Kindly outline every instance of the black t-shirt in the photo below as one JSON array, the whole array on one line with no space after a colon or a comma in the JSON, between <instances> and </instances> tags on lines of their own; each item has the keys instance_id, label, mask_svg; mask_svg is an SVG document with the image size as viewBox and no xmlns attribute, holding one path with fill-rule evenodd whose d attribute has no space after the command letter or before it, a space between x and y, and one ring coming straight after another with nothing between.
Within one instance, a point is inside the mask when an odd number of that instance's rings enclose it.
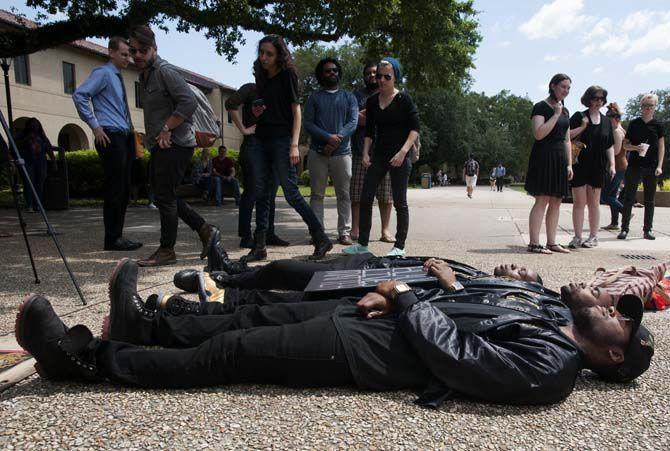
<instances>
[{"instance_id":1,"label":"black t-shirt","mask_svg":"<svg viewBox=\"0 0 670 451\"><path fill-rule=\"evenodd\" d=\"M582 124L582 117L589 117L589 122L585 130L576 139L587 146L578 157L578 162L585 162L589 159L595 169L604 170L607 166L607 157L606 150L614 144L613 129L610 120L600 112L600 123L596 125L592 123L587 111L574 113L570 120L570 129L579 128Z\"/></svg>"},{"instance_id":2,"label":"black t-shirt","mask_svg":"<svg viewBox=\"0 0 670 451\"><path fill-rule=\"evenodd\" d=\"M255 83L248 83L243 85L225 101L225 106L226 110L236 110L242 105L242 122L245 127L250 127L257 123L257 119L252 112L252 104L257 98Z\"/></svg>"},{"instance_id":3,"label":"black t-shirt","mask_svg":"<svg viewBox=\"0 0 670 451\"><path fill-rule=\"evenodd\" d=\"M352 153L357 156L361 156L363 151L364 145L365 131L366 127L359 125L356 130L352 138ZM371 95L367 88L363 88L353 92L358 102L359 111L366 110L367 100Z\"/></svg>"},{"instance_id":4,"label":"black t-shirt","mask_svg":"<svg viewBox=\"0 0 670 451\"><path fill-rule=\"evenodd\" d=\"M368 98L366 104L367 115L366 130L366 136L375 140L375 154L383 158L391 157L398 152L407 139L410 131L414 130L418 132L420 128L417 108L408 94L401 92L396 95L388 106L382 110L379 105L379 93L373 95Z\"/></svg>"},{"instance_id":5,"label":"black t-shirt","mask_svg":"<svg viewBox=\"0 0 670 451\"><path fill-rule=\"evenodd\" d=\"M569 113L568 109L564 107L561 115L550 133L541 140L536 140L535 143L545 145L564 145L566 133L569 126ZM547 122L554 114L554 109L544 100L534 104L531 114L531 118L538 115L543 117Z\"/></svg>"},{"instance_id":6,"label":"black t-shirt","mask_svg":"<svg viewBox=\"0 0 670 451\"><path fill-rule=\"evenodd\" d=\"M631 144L638 145L642 143L646 143L650 146L645 156L641 158L637 152L630 152L628 161L629 166L655 169L658 165L658 139L664 137L664 130L660 122L653 118L649 122L645 123L642 118L637 118L630 122L626 133L625 138L629 140Z\"/></svg>"},{"instance_id":7,"label":"black t-shirt","mask_svg":"<svg viewBox=\"0 0 670 451\"><path fill-rule=\"evenodd\" d=\"M292 71L284 70L267 80L261 91L259 88L259 98L263 99L266 109L261 115L258 120L256 134L261 137L282 137L291 136L293 124L293 114L291 108L292 104L300 103L300 96L297 75Z\"/></svg>"}]
</instances>

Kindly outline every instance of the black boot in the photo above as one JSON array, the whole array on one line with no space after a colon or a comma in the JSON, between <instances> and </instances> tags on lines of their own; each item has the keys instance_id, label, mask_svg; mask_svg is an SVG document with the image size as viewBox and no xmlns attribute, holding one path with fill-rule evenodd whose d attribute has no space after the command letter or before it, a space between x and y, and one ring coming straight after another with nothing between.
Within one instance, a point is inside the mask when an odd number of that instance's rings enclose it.
<instances>
[{"instance_id":1,"label":"black boot","mask_svg":"<svg viewBox=\"0 0 670 451\"><path fill-rule=\"evenodd\" d=\"M240 260L246 263L255 261L259 261L267 259L266 240L266 236L265 232L259 231L254 233L255 243L255 247L245 256Z\"/></svg>"},{"instance_id":2,"label":"black boot","mask_svg":"<svg viewBox=\"0 0 670 451\"><path fill-rule=\"evenodd\" d=\"M35 368L41 377L53 380L67 380L90 381L96 380L97 369L93 363L92 350L94 339L89 329L80 324L69 330L56 314L48 300L40 295L32 294L27 296L19 309L15 326L15 333L16 339L20 346L30 353L37 361Z\"/></svg>"},{"instance_id":3,"label":"black boot","mask_svg":"<svg viewBox=\"0 0 670 451\"><path fill-rule=\"evenodd\" d=\"M207 255L208 263L205 268L205 272L225 271L226 273L233 274L241 273L246 271L246 264L243 262L235 262L230 259L221 242L221 235L219 230L216 230L213 235Z\"/></svg>"},{"instance_id":4,"label":"black boot","mask_svg":"<svg viewBox=\"0 0 670 451\"><path fill-rule=\"evenodd\" d=\"M206 256L211 243L215 236L215 232L219 232L218 228L210 224L205 223L198 232L198 234L202 244L202 248L200 256L200 259L205 259Z\"/></svg>"},{"instance_id":5,"label":"black boot","mask_svg":"<svg viewBox=\"0 0 670 451\"><path fill-rule=\"evenodd\" d=\"M239 246L240 248L244 248L253 249L254 247L254 240L251 236L247 236L241 238Z\"/></svg>"},{"instance_id":6,"label":"black boot","mask_svg":"<svg viewBox=\"0 0 670 451\"><path fill-rule=\"evenodd\" d=\"M326 254L329 251L333 248L333 244L323 230L315 233L312 237L315 250L313 254L309 259L314 260L322 259Z\"/></svg>"},{"instance_id":7,"label":"black boot","mask_svg":"<svg viewBox=\"0 0 670 451\"><path fill-rule=\"evenodd\" d=\"M160 301L159 306L159 310L163 310L172 315L178 316L181 315L200 315L202 310L199 302L192 301L177 295L173 295L166 299Z\"/></svg>"},{"instance_id":8,"label":"black boot","mask_svg":"<svg viewBox=\"0 0 670 451\"><path fill-rule=\"evenodd\" d=\"M146 308L141 298L137 292L137 281L138 265L133 261L127 258L121 260L117 265L110 279L109 285L110 307L110 313L103 323L102 337L107 340L122 341L128 343L142 345L154 345L152 332L154 327L156 312Z\"/></svg>"},{"instance_id":9,"label":"black boot","mask_svg":"<svg viewBox=\"0 0 670 451\"><path fill-rule=\"evenodd\" d=\"M274 233L267 234L266 245L268 245L286 247L290 246L290 242L284 240L279 237Z\"/></svg>"},{"instance_id":10,"label":"black boot","mask_svg":"<svg viewBox=\"0 0 670 451\"><path fill-rule=\"evenodd\" d=\"M649 240L654 240L657 238L652 234L651 230L647 230L649 231L644 231L644 236L643 234L644 239Z\"/></svg>"}]
</instances>

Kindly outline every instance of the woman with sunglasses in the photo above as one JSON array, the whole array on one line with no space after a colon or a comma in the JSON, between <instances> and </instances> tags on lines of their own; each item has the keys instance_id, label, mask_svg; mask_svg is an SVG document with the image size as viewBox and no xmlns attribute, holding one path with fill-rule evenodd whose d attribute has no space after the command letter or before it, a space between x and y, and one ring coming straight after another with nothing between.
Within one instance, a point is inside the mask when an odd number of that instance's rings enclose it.
<instances>
[{"instance_id":1,"label":"woman with sunglasses","mask_svg":"<svg viewBox=\"0 0 670 451\"><path fill-rule=\"evenodd\" d=\"M630 151L629 164L625 175L624 206L622 214L622 226L618 238L623 239L627 238L631 216L631 210L636 197L637 188L641 180L643 185L644 195L644 238L648 240L656 240L652 232L654 209L654 201L656 189L656 179L661 175L665 152L664 141L664 130L662 124L653 117L658 101L658 97L655 93L643 95L640 102L641 108L641 117L635 119L630 122L625 137L624 150Z\"/></svg>"},{"instance_id":2,"label":"woman with sunglasses","mask_svg":"<svg viewBox=\"0 0 670 451\"><path fill-rule=\"evenodd\" d=\"M378 64L376 75L380 91L368 98L366 105L367 119L363 153L363 162L368 169L364 179L360 207L359 234L358 243L343 249L346 254L367 253L371 223L373 202L377 188L388 171L390 173L394 206L397 214L397 227L394 247L387 255L405 255L404 247L409 225L409 211L407 201L407 187L412 164L408 155L417 138L420 129L417 109L410 96L396 88L396 84L401 80L401 67L399 61L388 56ZM375 148L372 159L369 157L373 139Z\"/></svg>"},{"instance_id":3,"label":"woman with sunglasses","mask_svg":"<svg viewBox=\"0 0 670 451\"><path fill-rule=\"evenodd\" d=\"M613 128L610 120L599 111L607 103L607 90L599 86L593 85L586 90L581 98L581 103L589 109L582 112L577 112L570 118L570 137L572 141L583 143L582 149L573 163L574 176L571 182L573 200L572 221L573 219L574 236L569 244L570 248L592 248L598 245L597 233L599 229L600 213L600 195L606 176L608 181L614 177L615 173L614 152L613 148L614 140ZM585 206L588 206L589 232L589 239L582 240Z\"/></svg>"},{"instance_id":4,"label":"woman with sunglasses","mask_svg":"<svg viewBox=\"0 0 670 451\"><path fill-rule=\"evenodd\" d=\"M570 92L571 78L564 74L555 74L549 82L549 97L535 104L531 113L531 119L535 139L529 160L525 186L525 190L536 199L529 215L529 239L528 252L543 254L562 253L570 253L555 241L562 199L568 194L568 182L572 177L571 153L568 112L562 103ZM540 230L545 213L547 247L540 244Z\"/></svg>"},{"instance_id":5,"label":"woman with sunglasses","mask_svg":"<svg viewBox=\"0 0 670 451\"><path fill-rule=\"evenodd\" d=\"M314 247L313 259L321 259L333 246L316 215L299 192L296 166L300 160L298 146L301 124L300 98L297 73L290 53L283 38L277 35L268 35L260 40L258 46L258 57L254 64L254 73L258 98L253 104L252 112L258 119L255 134L259 143L254 149L255 158L253 166L257 172L255 193L257 200L255 242L254 247L244 260L251 261L266 259L267 253L265 248L269 214L270 197L272 193L273 177L277 177L283 190L286 201L301 217L308 227Z\"/></svg>"}]
</instances>

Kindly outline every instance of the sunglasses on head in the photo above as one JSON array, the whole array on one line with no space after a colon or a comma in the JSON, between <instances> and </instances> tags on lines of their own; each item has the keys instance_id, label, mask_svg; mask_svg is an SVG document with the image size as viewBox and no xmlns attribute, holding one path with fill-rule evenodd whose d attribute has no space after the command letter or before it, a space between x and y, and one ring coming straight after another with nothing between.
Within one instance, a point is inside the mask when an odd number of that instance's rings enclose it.
<instances>
[{"instance_id":1,"label":"sunglasses on head","mask_svg":"<svg viewBox=\"0 0 670 451\"><path fill-rule=\"evenodd\" d=\"M380 80L383 78L388 81L391 81L393 77L392 75L388 74L376 74L375 77L375 79Z\"/></svg>"}]
</instances>

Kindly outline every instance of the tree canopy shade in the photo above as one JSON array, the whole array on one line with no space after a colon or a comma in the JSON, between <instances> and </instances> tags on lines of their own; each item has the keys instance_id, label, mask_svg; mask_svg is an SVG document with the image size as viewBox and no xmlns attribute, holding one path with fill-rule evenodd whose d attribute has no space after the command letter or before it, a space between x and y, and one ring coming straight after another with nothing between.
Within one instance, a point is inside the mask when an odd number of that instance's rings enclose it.
<instances>
[{"instance_id":1,"label":"tree canopy shade","mask_svg":"<svg viewBox=\"0 0 670 451\"><path fill-rule=\"evenodd\" d=\"M467 71L472 65L472 57L481 38L477 30L476 12L473 8L471 0L333 0L328 2L311 0L275 1L269 0L26 0L26 4L40 11L43 20L47 18L46 13L66 17L37 27L3 32L0 36L0 58L32 53L89 37L102 38L126 34L130 26L145 23L162 26L175 21L179 32L200 31L214 41L217 52L230 60L234 59L244 30L280 34L296 45L318 41L333 42L344 37L353 38L373 54L392 53L403 61L409 82L414 85L430 83L432 87L452 85L466 79Z\"/></svg>"}]
</instances>

